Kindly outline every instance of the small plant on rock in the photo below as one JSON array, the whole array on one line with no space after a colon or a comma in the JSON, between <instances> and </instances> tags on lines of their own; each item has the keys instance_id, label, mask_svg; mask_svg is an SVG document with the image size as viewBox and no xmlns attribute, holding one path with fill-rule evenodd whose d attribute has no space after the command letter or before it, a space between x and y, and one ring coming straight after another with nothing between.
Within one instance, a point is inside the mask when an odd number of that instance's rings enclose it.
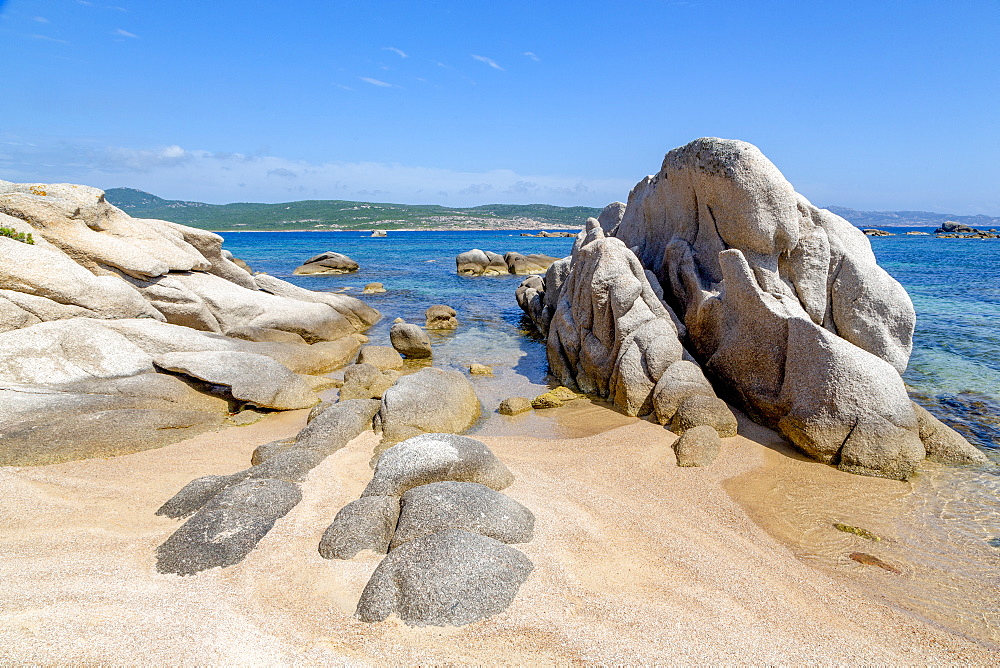
<instances>
[{"instance_id":1,"label":"small plant on rock","mask_svg":"<svg viewBox=\"0 0 1000 668\"><path fill-rule=\"evenodd\" d=\"M0 236L6 237L28 244L32 245L35 243L31 233L27 233L19 232L13 228L5 227L0 227Z\"/></svg>"}]
</instances>

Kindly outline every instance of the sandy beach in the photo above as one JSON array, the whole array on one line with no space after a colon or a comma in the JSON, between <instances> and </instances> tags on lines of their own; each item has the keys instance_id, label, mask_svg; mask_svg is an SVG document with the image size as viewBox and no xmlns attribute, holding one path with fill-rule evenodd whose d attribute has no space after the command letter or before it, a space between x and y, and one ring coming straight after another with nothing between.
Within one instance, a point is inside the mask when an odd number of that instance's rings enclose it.
<instances>
[{"instance_id":1,"label":"sandy beach","mask_svg":"<svg viewBox=\"0 0 1000 668\"><path fill-rule=\"evenodd\" d=\"M278 414L252 426L205 434L170 446L129 455L41 467L0 469L0 579L0 659L6 662L51 664L84 663L203 665L225 663L311 664L780 663L992 664L998 647L917 617L880 592L878 582L901 577L851 562L839 569L812 563L772 536L782 521L780 504L767 513L768 489L801 488L811 475L844 476L844 485L869 486L869 498L905 498L910 488L902 483L850 476L781 451L776 434L741 420L741 436L725 440L720 456L710 468L677 468L670 445L676 437L660 426L582 402L532 417L570 423L595 425L592 435L541 439L522 433L536 424L495 416L481 437L511 469L517 481L505 492L531 509L537 518L534 540L519 547L536 565L508 611L462 628L410 628L395 620L369 625L352 617L359 594L382 556L366 552L349 561L326 561L316 552L320 536L339 508L359 494L372 473L367 463L378 437L366 432L313 470L302 487L303 501L278 523L242 564L189 577L157 574L153 550L180 524L152 513L192 477L243 469L257 444L293 434L304 424L305 410ZM814 510L828 504L813 496Z\"/></svg>"}]
</instances>

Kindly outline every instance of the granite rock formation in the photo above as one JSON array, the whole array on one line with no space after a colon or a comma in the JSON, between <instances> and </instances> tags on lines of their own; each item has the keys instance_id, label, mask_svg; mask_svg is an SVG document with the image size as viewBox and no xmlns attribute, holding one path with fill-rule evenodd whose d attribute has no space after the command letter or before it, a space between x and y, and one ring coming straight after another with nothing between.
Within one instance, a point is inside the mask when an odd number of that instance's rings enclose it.
<instances>
[{"instance_id":1,"label":"granite rock formation","mask_svg":"<svg viewBox=\"0 0 1000 668\"><path fill-rule=\"evenodd\" d=\"M614 207L603 225L594 219L578 238L571 258L552 264L544 278L528 277L517 290L518 303L548 337L549 366L561 381L608 397L632 415L658 407L646 392L678 358L699 363L714 388L758 422L778 430L804 453L854 473L906 479L927 453L916 414L900 377L911 352L915 313L906 291L877 264L866 236L842 218L810 204L753 145L738 141L703 137L668 153L658 174L644 178L632 191L618 224ZM707 387L688 369L679 368L673 381L707 397ZM680 406L680 398L663 389L663 415ZM664 325L663 313L683 323L672 331ZM962 456L975 459L975 449L965 442Z\"/></svg>"}]
</instances>

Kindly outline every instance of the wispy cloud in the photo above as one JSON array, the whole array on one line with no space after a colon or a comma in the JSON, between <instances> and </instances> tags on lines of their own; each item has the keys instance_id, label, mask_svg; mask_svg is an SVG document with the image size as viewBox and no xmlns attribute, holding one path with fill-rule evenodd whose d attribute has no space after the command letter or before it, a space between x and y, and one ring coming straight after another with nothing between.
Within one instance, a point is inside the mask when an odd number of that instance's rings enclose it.
<instances>
[{"instance_id":1,"label":"wispy cloud","mask_svg":"<svg viewBox=\"0 0 1000 668\"><path fill-rule=\"evenodd\" d=\"M124 37L138 39L138 35L132 33L124 30L120 28L115 30L114 34Z\"/></svg>"},{"instance_id":2,"label":"wispy cloud","mask_svg":"<svg viewBox=\"0 0 1000 668\"><path fill-rule=\"evenodd\" d=\"M39 23L46 24L50 23L50 22L47 18L40 16L35 16L33 19L34 21Z\"/></svg>"},{"instance_id":3,"label":"wispy cloud","mask_svg":"<svg viewBox=\"0 0 1000 668\"><path fill-rule=\"evenodd\" d=\"M352 91L355 89L354 88L338 83L334 83L333 85L338 88L348 91Z\"/></svg>"},{"instance_id":4,"label":"wispy cloud","mask_svg":"<svg viewBox=\"0 0 1000 668\"><path fill-rule=\"evenodd\" d=\"M471 57L476 60L482 62L486 64L492 68L502 71L506 71L505 69L492 59L484 56L472 54Z\"/></svg>"},{"instance_id":5,"label":"wispy cloud","mask_svg":"<svg viewBox=\"0 0 1000 668\"><path fill-rule=\"evenodd\" d=\"M398 55L402 58L408 58L409 56L405 52L398 48L390 46L386 47L382 47L382 50L390 51Z\"/></svg>"},{"instance_id":6,"label":"wispy cloud","mask_svg":"<svg viewBox=\"0 0 1000 668\"><path fill-rule=\"evenodd\" d=\"M530 52L525 52L521 55L523 55L527 57L536 62L540 62L540 58L534 53L529 51Z\"/></svg>"},{"instance_id":7,"label":"wispy cloud","mask_svg":"<svg viewBox=\"0 0 1000 668\"><path fill-rule=\"evenodd\" d=\"M68 41L44 35L38 34L31 34L30 37L35 39L57 43L64 44L69 44Z\"/></svg>"},{"instance_id":8,"label":"wispy cloud","mask_svg":"<svg viewBox=\"0 0 1000 668\"><path fill-rule=\"evenodd\" d=\"M358 77L360 80L375 86L382 87L393 87L393 84L382 81L374 78L368 77Z\"/></svg>"},{"instance_id":9,"label":"wispy cloud","mask_svg":"<svg viewBox=\"0 0 1000 668\"><path fill-rule=\"evenodd\" d=\"M215 202L245 201L250 191L255 201L286 201L304 198L362 200L376 198L380 201L464 206L491 203L536 203L601 206L607 202L623 198L634 184L631 180L582 178L577 176L524 174L507 169L468 171L374 162L309 162L273 156L193 150L174 145L151 149L111 147L54 140L45 146L30 146L15 141L5 143L0 158L0 179L22 182L73 182L104 188L120 186L134 187L169 198Z\"/></svg>"}]
</instances>

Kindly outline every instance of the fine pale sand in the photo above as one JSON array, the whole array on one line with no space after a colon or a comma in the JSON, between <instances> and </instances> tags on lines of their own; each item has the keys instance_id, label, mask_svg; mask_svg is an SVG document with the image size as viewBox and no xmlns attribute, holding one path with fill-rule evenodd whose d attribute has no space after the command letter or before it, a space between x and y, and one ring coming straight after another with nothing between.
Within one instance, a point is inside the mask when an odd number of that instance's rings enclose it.
<instances>
[{"instance_id":1,"label":"fine pale sand","mask_svg":"<svg viewBox=\"0 0 1000 668\"><path fill-rule=\"evenodd\" d=\"M997 650L904 613L835 575L810 566L761 527L760 507L745 510L733 497L763 498L759 479L774 451L765 446L770 432L748 430L759 443L742 437L726 439L717 462L704 469L676 468L670 445L676 437L656 424L618 416L608 420L606 407L573 411L573 422L594 418L609 430L591 436L544 439L492 428L481 436L517 477L506 493L532 509L537 518L534 541L520 546L536 566L507 612L463 628L410 628L395 620L369 625L351 617L359 594L381 557L367 552L349 561L324 561L317 552L318 539L339 508L359 494L372 473L367 465L377 437L365 433L314 469L302 487L303 501L279 522L242 564L186 577L157 574L153 551L181 522L154 516L157 507L192 478L243 469L256 445L293 434L304 424L304 410L274 416L252 426L202 435L182 443L130 455L33 468L0 468L0 660L21 663L208 664L265 663L404 664L425 663L526 664L549 663L791 663L994 664Z\"/></svg>"}]
</instances>

